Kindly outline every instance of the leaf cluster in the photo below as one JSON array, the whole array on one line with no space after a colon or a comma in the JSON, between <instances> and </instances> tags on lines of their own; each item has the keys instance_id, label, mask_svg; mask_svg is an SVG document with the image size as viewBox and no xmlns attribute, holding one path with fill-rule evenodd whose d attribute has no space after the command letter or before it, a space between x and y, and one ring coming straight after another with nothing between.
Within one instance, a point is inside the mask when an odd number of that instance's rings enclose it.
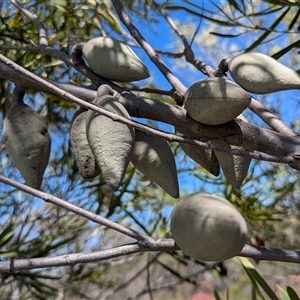
<instances>
[{"instance_id":1,"label":"leaf cluster","mask_svg":"<svg viewBox=\"0 0 300 300\"><path fill-rule=\"evenodd\" d=\"M55 141L52 148L52 155L45 181L45 191L71 201L75 204L106 218L135 229L155 238L169 237L168 218L175 200L165 194L153 183L131 166L127 170L123 184L116 194L112 194L101 177L90 183L80 179L69 142L69 128L75 105L57 96L37 90L28 91L26 101L45 118ZM26 10L33 11L46 30L48 37L48 46L61 52L48 52L40 44L39 28L14 5L14 1L2 3L0 15L0 44L1 54L33 73L61 83L68 82L80 87L89 87L93 81L74 69L63 54L69 58L74 44L101 35L113 36L137 47L136 42L124 29L112 4L107 1L30 1L24 4ZM220 3L213 1L201 6L194 1L167 1L159 5L152 1L135 1L127 0L122 2L131 18L139 24L141 32L144 26L151 31L164 20L161 9L175 16L183 13L193 21L192 32L186 41L203 60L193 61L192 68L206 74L208 69L205 56L194 42L205 44L203 33L207 28L203 24L211 25L210 37L217 37L219 45L223 41L234 43L240 38L249 39L249 43L238 47L240 51L260 50L275 44L280 48L271 55L277 59L297 53L300 46L295 34L299 29L300 6L295 1L281 0L262 1L260 5L250 1L238 1L232 0ZM294 249L299 247L300 241L294 233L298 231L299 191L299 176L287 166L267 163L252 163L251 170L241 190L235 189L221 176L215 178L188 158L181 150L177 143L171 143L178 167L180 180L186 193L198 190L211 190L226 197L239 209L248 221L250 229L258 230L265 236L267 245ZM119 245L120 240L126 244L129 239L116 237L110 231L91 223L60 208L56 208L1 184L0 189L0 256L2 261L12 258L54 257L61 254L97 250L102 250L106 247ZM9 297L17 290L20 299L35 298L46 299L61 292L67 297L83 298L92 290L98 290L90 299L131 284L115 280L111 273L107 274L111 264L105 263L61 267L54 271L43 270L1 274L1 295ZM185 281L197 288L205 271L219 272L220 266L216 264L212 266L195 261L179 252L170 252L165 258L150 257L146 265L144 256L139 262L146 286L137 297L155 292L155 284L150 283L158 266L165 282L172 276L172 282L158 286L163 292ZM154 100L174 105L173 91L163 89L159 79L155 79L144 89L138 84L127 85L128 89ZM12 85L4 77L0 82L1 124L7 112ZM22 180L3 151L0 156L2 174L17 181ZM183 59L187 52L180 46L177 53L156 49L175 68L177 59ZM255 289L262 280L250 265L244 262L243 266ZM279 290L283 299L295 299L289 287L286 291ZM145 119L145 123L154 127L169 126L153 120ZM139 273L134 267L130 274L134 276ZM120 266L126 270L126 261ZM178 38L174 29L171 33ZM152 270L151 258L155 263ZM193 270L198 276L191 276ZM186 274L187 266L191 272Z\"/></svg>"}]
</instances>

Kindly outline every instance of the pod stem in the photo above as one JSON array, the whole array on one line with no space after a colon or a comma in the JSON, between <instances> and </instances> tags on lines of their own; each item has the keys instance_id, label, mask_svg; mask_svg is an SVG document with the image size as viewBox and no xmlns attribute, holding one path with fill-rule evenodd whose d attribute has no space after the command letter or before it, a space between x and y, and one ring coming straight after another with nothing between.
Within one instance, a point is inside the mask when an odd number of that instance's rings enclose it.
<instances>
[{"instance_id":1,"label":"pod stem","mask_svg":"<svg viewBox=\"0 0 300 300\"><path fill-rule=\"evenodd\" d=\"M23 99L24 99L25 94L25 90L24 89L17 86L16 86L13 91L12 98L12 103L24 103Z\"/></svg>"},{"instance_id":2,"label":"pod stem","mask_svg":"<svg viewBox=\"0 0 300 300\"><path fill-rule=\"evenodd\" d=\"M226 58L227 59L222 59L219 64L216 71L215 76L216 77L221 77L226 76L226 72L228 71L228 63L230 59Z\"/></svg>"},{"instance_id":3,"label":"pod stem","mask_svg":"<svg viewBox=\"0 0 300 300\"><path fill-rule=\"evenodd\" d=\"M79 43L75 45L72 50L71 54L73 62L76 65L82 63L83 61L82 54L83 56L83 47L84 47L86 43Z\"/></svg>"},{"instance_id":4,"label":"pod stem","mask_svg":"<svg viewBox=\"0 0 300 300\"><path fill-rule=\"evenodd\" d=\"M87 43L82 42L81 43L75 44L71 52L72 61L76 69L78 70L84 75L92 81L93 85L96 89L100 84L103 84L103 80L106 83L111 83L109 80L97 74L88 67L85 62L83 58L83 49L86 44Z\"/></svg>"},{"instance_id":5,"label":"pod stem","mask_svg":"<svg viewBox=\"0 0 300 300\"><path fill-rule=\"evenodd\" d=\"M97 89L97 97L102 97L100 96L108 95L112 96L117 99L120 95L119 93L110 86L106 84L102 85Z\"/></svg>"}]
</instances>

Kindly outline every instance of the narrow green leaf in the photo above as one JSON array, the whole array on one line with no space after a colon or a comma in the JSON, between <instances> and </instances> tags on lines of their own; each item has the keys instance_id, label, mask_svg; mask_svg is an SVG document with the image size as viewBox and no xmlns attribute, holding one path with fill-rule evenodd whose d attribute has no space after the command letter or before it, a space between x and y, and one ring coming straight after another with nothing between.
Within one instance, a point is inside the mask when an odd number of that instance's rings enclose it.
<instances>
[{"instance_id":1,"label":"narrow green leaf","mask_svg":"<svg viewBox=\"0 0 300 300\"><path fill-rule=\"evenodd\" d=\"M258 283L271 300L278 300L277 296L267 283L261 276L257 271L251 262L246 258L240 257L240 260L242 264L244 269L251 280L253 282Z\"/></svg>"},{"instance_id":2,"label":"narrow green leaf","mask_svg":"<svg viewBox=\"0 0 300 300\"><path fill-rule=\"evenodd\" d=\"M279 289L280 299L283 300L291 300L286 290L281 287L277 285L278 291Z\"/></svg>"},{"instance_id":3,"label":"narrow green leaf","mask_svg":"<svg viewBox=\"0 0 300 300\"><path fill-rule=\"evenodd\" d=\"M51 5L52 6L53 6L59 9L64 12L66 11L67 5L67 0L52 0L50 1Z\"/></svg>"},{"instance_id":4,"label":"narrow green leaf","mask_svg":"<svg viewBox=\"0 0 300 300\"><path fill-rule=\"evenodd\" d=\"M218 19L209 17L209 16L199 13L196 12L188 8L182 6L176 5L167 5L169 6L164 6L165 10L173 10L171 11L181 10L185 11L190 14L193 15L200 17L198 18L203 18L207 19L207 20L220 25L227 26L235 26L235 24L231 22L226 21L222 21Z\"/></svg>"},{"instance_id":5,"label":"narrow green leaf","mask_svg":"<svg viewBox=\"0 0 300 300\"><path fill-rule=\"evenodd\" d=\"M288 7L277 19L266 32L251 45L244 51L247 52L248 52L252 50L261 44L263 40L265 40L273 31L276 27L282 20L288 12L290 9L290 7Z\"/></svg>"},{"instance_id":6,"label":"narrow green leaf","mask_svg":"<svg viewBox=\"0 0 300 300\"><path fill-rule=\"evenodd\" d=\"M265 299L260 290L257 284L253 275L248 269L244 267L244 269L245 271L252 283L252 299L256 299L256 295L257 293L259 297L261 298L259 299L265 300Z\"/></svg>"},{"instance_id":7,"label":"narrow green leaf","mask_svg":"<svg viewBox=\"0 0 300 300\"><path fill-rule=\"evenodd\" d=\"M272 9L268 8L265 10L260 11L252 13L251 12L248 16L250 17L251 15L251 17L258 16L264 16L270 14L272 14L276 12L281 10L283 8L281 7L277 8L274 8L276 9L272 8L270 8Z\"/></svg>"},{"instance_id":8,"label":"narrow green leaf","mask_svg":"<svg viewBox=\"0 0 300 300\"><path fill-rule=\"evenodd\" d=\"M9 242L9 240L13 237L14 233L14 228L16 227L12 224L11 224L8 226L1 232L0 237L0 247L4 246L5 244Z\"/></svg>"},{"instance_id":9,"label":"narrow green leaf","mask_svg":"<svg viewBox=\"0 0 300 300\"><path fill-rule=\"evenodd\" d=\"M240 7L239 3L234 0L228 0L229 4L235 8L237 10L244 15L245 15L245 11Z\"/></svg>"},{"instance_id":10,"label":"narrow green leaf","mask_svg":"<svg viewBox=\"0 0 300 300\"><path fill-rule=\"evenodd\" d=\"M299 5L297 1L291 0L264 0L267 2L273 5L275 4L276 5L282 5L280 6L284 5L295 6Z\"/></svg>"},{"instance_id":11,"label":"narrow green leaf","mask_svg":"<svg viewBox=\"0 0 300 300\"><path fill-rule=\"evenodd\" d=\"M63 40L67 37L72 33L72 27L68 28L67 28L63 31L61 31L57 33L52 35L49 39L49 46L53 46L56 43Z\"/></svg>"},{"instance_id":12,"label":"narrow green leaf","mask_svg":"<svg viewBox=\"0 0 300 300\"><path fill-rule=\"evenodd\" d=\"M290 24L288 28L288 30L291 30L296 23L300 15L300 10L299 8L295 15Z\"/></svg>"},{"instance_id":13,"label":"narrow green leaf","mask_svg":"<svg viewBox=\"0 0 300 300\"><path fill-rule=\"evenodd\" d=\"M275 59L278 59L289 51L294 48L296 48L300 47L300 40L297 41L288 46L276 53L271 56Z\"/></svg>"},{"instance_id":14,"label":"narrow green leaf","mask_svg":"<svg viewBox=\"0 0 300 300\"><path fill-rule=\"evenodd\" d=\"M214 295L216 300L222 300L216 289L214 289Z\"/></svg>"},{"instance_id":15,"label":"narrow green leaf","mask_svg":"<svg viewBox=\"0 0 300 300\"><path fill-rule=\"evenodd\" d=\"M292 287L288 286L287 286L286 290L291 300L300 300L299 296L297 294Z\"/></svg>"},{"instance_id":16,"label":"narrow green leaf","mask_svg":"<svg viewBox=\"0 0 300 300\"><path fill-rule=\"evenodd\" d=\"M9 258L17 257L18 256L18 252L12 251L8 252L0 252L0 257Z\"/></svg>"},{"instance_id":17,"label":"narrow green leaf","mask_svg":"<svg viewBox=\"0 0 300 300\"><path fill-rule=\"evenodd\" d=\"M209 32L210 34L222 37L228 38L237 37L243 34L244 33L236 34L224 34L216 32Z\"/></svg>"},{"instance_id":18,"label":"narrow green leaf","mask_svg":"<svg viewBox=\"0 0 300 300\"><path fill-rule=\"evenodd\" d=\"M61 65L64 63L62 60L54 60L54 61L47 63L43 65L45 68L48 67L52 67L56 66Z\"/></svg>"},{"instance_id":19,"label":"narrow green leaf","mask_svg":"<svg viewBox=\"0 0 300 300\"><path fill-rule=\"evenodd\" d=\"M257 300L256 292L254 287L252 287L251 292L251 300Z\"/></svg>"}]
</instances>

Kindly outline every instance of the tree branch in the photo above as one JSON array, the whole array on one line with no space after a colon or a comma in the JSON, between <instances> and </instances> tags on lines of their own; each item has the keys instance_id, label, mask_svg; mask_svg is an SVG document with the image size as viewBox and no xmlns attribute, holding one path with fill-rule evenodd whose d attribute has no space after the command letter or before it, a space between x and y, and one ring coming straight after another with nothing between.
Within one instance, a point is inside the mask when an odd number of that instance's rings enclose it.
<instances>
[{"instance_id":1,"label":"tree branch","mask_svg":"<svg viewBox=\"0 0 300 300\"><path fill-rule=\"evenodd\" d=\"M120 90L121 88L107 79L101 77L90 69L82 59L80 62L74 62L70 56L61 51L51 47L45 46L28 46L24 47L20 46L14 46L0 45L0 49L8 50L29 51L39 53L53 57L61 60L69 66L73 68L91 80L95 88L102 84L108 84L114 87L115 89Z\"/></svg>"},{"instance_id":2,"label":"tree branch","mask_svg":"<svg viewBox=\"0 0 300 300\"><path fill-rule=\"evenodd\" d=\"M64 62L69 66L72 66L73 64L71 59L68 55L61 51L48 46L44 47L38 46L24 46L6 45L0 45L0 50L10 50L23 51L39 53L53 57L63 61Z\"/></svg>"},{"instance_id":3,"label":"tree branch","mask_svg":"<svg viewBox=\"0 0 300 300\"><path fill-rule=\"evenodd\" d=\"M12 180L0 175L0 182L7 184L50 203L65 209L89 220L117 231L139 241L136 243L116 247L108 250L100 251L86 254L84 253L71 254L53 257L47 257L28 259L12 259L8 261L0 262L0 272L13 272L38 268L43 268L54 267L99 261L136 253L150 251L166 251L179 250L173 239L155 239L151 237L135 231L74 205L66 201L52 195L40 191ZM240 254L242 256L252 258L257 260L280 261L287 262L300 263L300 251L294 251L282 249L256 246L246 244Z\"/></svg>"},{"instance_id":4,"label":"tree branch","mask_svg":"<svg viewBox=\"0 0 300 300\"><path fill-rule=\"evenodd\" d=\"M126 26L130 33L136 40L139 44L145 51L151 60L158 68L166 78L174 89L175 89L179 97L183 99L187 89L173 74L167 67L159 57L158 55L148 42L144 38L139 31L133 24L128 16L125 12L123 6L119 0L112 0L113 5L122 23Z\"/></svg>"},{"instance_id":5,"label":"tree branch","mask_svg":"<svg viewBox=\"0 0 300 300\"><path fill-rule=\"evenodd\" d=\"M300 138L287 136L266 129L260 128L238 119L221 125L212 126L200 124L188 116L186 112L182 107L170 105L163 102L143 99L129 92L123 92L118 98L132 116L148 118L185 128L191 131L196 132L205 140L210 140L223 139L229 144L240 146L249 149L256 150L270 154L258 153L250 153L246 151L238 150L231 150L215 146L210 144L164 132L127 119L110 112L87 101L92 101L96 96L96 92L92 91L83 90L73 85L59 83L39 77L19 66L2 55L0 55L0 76L12 81L16 84L27 89L31 88L36 89L50 93L89 109L93 110L117 121L134 127L142 131L155 135L159 135L170 141L183 142L197 145L204 148L224 152L229 152L238 155L248 156L260 160L287 163L296 169L300 168ZM86 98L87 102L72 95L74 93ZM58 87L69 88L70 94ZM118 86L118 90L123 90Z\"/></svg>"},{"instance_id":6,"label":"tree branch","mask_svg":"<svg viewBox=\"0 0 300 300\"><path fill-rule=\"evenodd\" d=\"M67 266L82 263L86 263L97 262L114 258L126 255L131 255L137 253L152 251L169 251L180 250L176 245L174 239L155 239L151 238L151 242L147 247L134 243L112 248L107 250L97 251L90 253L85 253L67 254L54 257L46 257L27 259L12 259L0 262L0 273L11 273L39 268L47 268L52 267ZM242 250L239 256L252 258L258 260L275 261L295 263L300 263L300 251L296 251L274 248L253 246L246 244Z\"/></svg>"},{"instance_id":7,"label":"tree branch","mask_svg":"<svg viewBox=\"0 0 300 300\"><path fill-rule=\"evenodd\" d=\"M146 241L148 238L148 236L144 234L135 231L122 225L120 225L107 219L77 206L69 202L54 196L28 186L17 182L1 175L0 176L0 182L9 185L18 189L24 192L39 198L45 201L65 209L98 224L105 226L109 228L117 231L136 240L141 241Z\"/></svg>"},{"instance_id":8,"label":"tree branch","mask_svg":"<svg viewBox=\"0 0 300 300\"><path fill-rule=\"evenodd\" d=\"M269 110L265 107L257 100L253 98L251 98L251 102L249 106L249 109L257 115L267 124L274 130L280 133L290 136L296 136L299 135L295 132L285 124L276 116Z\"/></svg>"},{"instance_id":9,"label":"tree branch","mask_svg":"<svg viewBox=\"0 0 300 300\"><path fill-rule=\"evenodd\" d=\"M214 77L216 73L216 70L212 67L204 63L198 59L196 59L192 50L191 46L188 42L184 34L181 32L172 19L164 10L161 6L154 1L150 1L157 10L166 20L174 32L181 40L184 46L184 54L186 61L190 63L194 66L200 71L204 74L209 76L210 77Z\"/></svg>"},{"instance_id":10,"label":"tree branch","mask_svg":"<svg viewBox=\"0 0 300 300\"><path fill-rule=\"evenodd\" d=\"M20 10L26 17L30 19L33 24L35 25L38 30L39 36L39 45L44 46L48 46L47 34L45 29L43 25L38 19L36 15L32 13L19 3L18 2L14 0L10 0L10 2Z\"/></svg>"}]
</instances>

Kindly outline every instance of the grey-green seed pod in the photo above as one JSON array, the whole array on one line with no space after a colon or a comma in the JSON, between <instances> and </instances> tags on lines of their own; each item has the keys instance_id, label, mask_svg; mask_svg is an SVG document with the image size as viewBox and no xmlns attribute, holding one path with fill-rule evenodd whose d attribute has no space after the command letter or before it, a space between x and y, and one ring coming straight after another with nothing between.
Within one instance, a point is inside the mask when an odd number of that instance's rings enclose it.
<instances>
[{"instance_id":1,"label":"grey-green seed pod","mask_svg":"<svg viewBox=\"0 0 300 300\"><path fill-rule=\"evenodd\" d=\"M131 49L124 43L122 43L112 38L106 37L98 37L87 42L83 49L83 55L92 70L99 75L108 79L120 82L127 82L141 80L149 77L150 74L148 69Z\"/></svg>"},{"instance_id":2,"label":"grey-green seed pod","mask_svg":"<svg viewBox=\"0 0 300 300\"><path fill-rule=\"evenodd\" d=\"M218 196L200 192L184 196L175 206L172 212L170 226L172 235L176 243L182 251L194 258L203 261L222 261L238 255L247 241L247 225L243 217L230 202L223 198Z\"/></svg>"},{"instance_id":3,"label":"grey-green seed pod","mask_svg":"<svg viewBox=\"0 0 300 300\"><path fill-rule=\"evenodd\" d=\"M228 65L229 71L234 80L242 87L246 90L253 93L262 94L271 93L279 91L294 89L300 89L300 78L298 74L267 55L253 52L254 53L246 53L236 56L229 60Z\"/></svg>"},{"instance_id":4,"label":"grey-green seed pod","mask_svg":"<svg viewBox=\"0 0 300 300\"><path fill-rule=\"evenodd\" d=\"M136 130L135 141L132 158L131 160L134 166L146 176L151 180L158 184L159 186L171 196L175 198L179 198L179 187L178 182L177 171L173 153L168 144L162 137L150 135L140 131Z\"/></svg>"},{"instance_id":5,"label":"grey-green seed pod","mask_svg":"<svg viewBox=\"0 0 300 300\"><path fill-rule=\"evenodd\" d=\"M205 149L191 144L181 143L179 143L180 146L185 153L196 162L208 171L215 176L218 176L220 171L219 163L213 151L209 149ZM184 136L191 138L199 138L198 134L176 126L175 130L176 134L183 136Z\"/></svg>"},{"instance_id":6,"label":"grey-green seed pod","mask_svg":"<svg viewBox=\"0 0 300 300\"><path fill-rule=\"evenodd\" d=\"M236 188L240 188L244 180L247 175L251 159L250 157L241 156L233 155L229 153L214 151L226 178L232 186ZM211 144L222 147L232 149L236 149L252 151L252 150L237 146L227 144L225 141L217 140L212 140ZM241 115L237 117L246 122L247 120Z\"/></svg>"},{"instance_id":7,"label":"grey-green seed pod","mask_svg":"<svg viewBox=\"0 0 300 300\"><path fill-rule=\"evenodd\" d=\"M37 189L40 189L42 183L44 172L47 166L49 160L51 144L51 140L44 120L31 107L20 101L13 101L12 105L7 114L6 118L4 119L3 138L7 152L25 180L27 185Z\"/></svg>"},{"instance_id":8,"label":"grey-green seed pod","mask_svg":"<svg viewBox=\"0 0 300 300\"><path fill-rule=\"evenodd\" d=\"M185 97L184 106L190 116L195 120L201 123L209 125L216 125L223 124L234 119L248 107L251 101L251 96L238 85L225 78L213 77L196 82L189 88Z\"/></svg>"},{"instance_id":9,"label":"grey-green seed pod","mask_svg":"<svg viewBox=\"0 0 300 300\"><path fill-rule=\"evenodd\" d=\"M86 136L86 119L87 111L80 109L75 112L71 123L70 134L70 141L75 157L76 162L79 172L83 179L91 181L100 174L100 168L99 168L94 155L91 150Z\"/></svg>"},{"instance_id":10,"label":"grey-green seed pod","mask_svg":"<svg viewBox=\"0 0 300 300\"><path fill-rule=\"evenodd\" d=\"M135 138L135 133L134 128L113 120L105 116L89 110L86 117L86 133L89 144L107 184L115 191L120 185L123 179L127 167L130 161ZM130 116L122 104L113 97L105 95L101 97L96 97L93 103L121 116L130 119Z\"/></svg>"}]
</instances>

